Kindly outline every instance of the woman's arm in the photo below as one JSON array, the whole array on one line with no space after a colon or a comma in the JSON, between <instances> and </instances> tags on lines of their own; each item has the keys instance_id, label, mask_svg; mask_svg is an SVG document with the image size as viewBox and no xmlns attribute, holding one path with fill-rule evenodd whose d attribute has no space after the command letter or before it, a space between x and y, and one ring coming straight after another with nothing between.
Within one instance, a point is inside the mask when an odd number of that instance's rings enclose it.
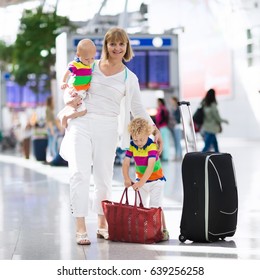
<instances>
[{"instance_id":1,"label":"woman's arm","mask_svg":"<svg viewBox=\"0 0 260 280\"><path fill-rule=\"evenodd\" d=\"M153 125L154 129L153 135L155 136L155 141L158 146L158 150L159 154L161 154L163 149L163 142L161 134L159 130L154 123L150 116L145 109L141 99L141 93L137 77L129 75L130 83L129 89L131 92L131 97L132 95L131 102L131 112L134 118L135 117L142 117L148 120L151 125Z\"/></svg>"},{"instance_id":2,"label":"woman's arm","mask_svg":"<svg viewBox=\"0 0 260 280\"><path fill-rule=\"evenodd\" d=\"M227 123L228 125L228 121L225 119L221 118L220 114L219 113L219 109L218 111L217 105L215 105L212 110L214 118L215 118L216 122L220 124L223 123Z\"/></svg>"}]
</instances>

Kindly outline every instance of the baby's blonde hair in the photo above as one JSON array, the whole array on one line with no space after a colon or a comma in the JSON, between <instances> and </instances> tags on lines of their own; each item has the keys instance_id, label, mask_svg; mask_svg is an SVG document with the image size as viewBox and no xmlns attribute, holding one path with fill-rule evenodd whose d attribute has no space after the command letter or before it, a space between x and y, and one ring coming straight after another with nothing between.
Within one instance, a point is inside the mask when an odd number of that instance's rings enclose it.
<instances>
[{"instance_id":1,"label":"baby's blonde hair","mask_svg":"<svg viewBox=\"0 0 260 280\"><path fill-rule=\"evenodd\" d=\"M80 40L77 46L77 53L79 54L89 49L90 48L96 48L96 47L93 41L89 39L83 39L81 40Z\"/></svg>"},{"instance_id":2,"label":"baby's blonde hair","mask_svg":"<svg viewBox=\"0 0 260 280\"><path fill-rule=\"evenodd\" d=\"M128 126L128 131L132 137L133 136L143 134L149 135L152 134L153 129L152 127L147 120L143 118L137 117L132 120Z\"/></svg>"}]
</instances>

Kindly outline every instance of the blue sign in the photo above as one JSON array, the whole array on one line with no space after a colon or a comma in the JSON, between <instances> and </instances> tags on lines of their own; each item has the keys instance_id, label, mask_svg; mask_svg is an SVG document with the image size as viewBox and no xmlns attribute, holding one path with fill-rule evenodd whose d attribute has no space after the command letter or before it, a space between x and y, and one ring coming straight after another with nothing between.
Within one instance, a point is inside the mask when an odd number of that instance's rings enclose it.
<instances>
[{"instance_id":1,"label":"blue sign","mask_svg":"<svg viewBox=\"0 0 260 280\"><path fill-rule=\"evenodd\" d=\"M172 45L172 38L165 38L157 36L156 37L146 38L132 37L130 38L130 42L133 48L136 47L151 47L155 48L162 47L171 47Z\"/></svg>"},{"instance_id":2,"label":"blue sign","mask_svg":"<svg viewBox=\"0 0 260 280\"><path fill-rule=\"evenodd\" d=\"M131 37L130 35L130 42L133 49L151 49L166 48L168 49L173 48L173 38L171 37L162 37L158 35L153 35L155 36L147 37ZM102 48L103 42L103 37L90 37L90 38L95 44L98 49ZM79 42L82 38L77 38L73 39L73 46L75 49Z\"/></svg>"}]
</instances>

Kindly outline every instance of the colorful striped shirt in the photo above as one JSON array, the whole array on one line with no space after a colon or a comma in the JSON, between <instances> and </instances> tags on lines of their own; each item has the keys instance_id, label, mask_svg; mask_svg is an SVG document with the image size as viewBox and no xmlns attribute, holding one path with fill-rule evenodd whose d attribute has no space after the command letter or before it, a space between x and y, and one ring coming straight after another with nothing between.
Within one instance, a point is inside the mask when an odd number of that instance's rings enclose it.
<instances>
[{"instance_id":1,"label":"colorful striped shirt","mask_svg":"<svg viewBox=\"0 0 260 280\"><path fill-rule=\"evenodd\" d=\"M147 168L149 158L155 158L156 160L154 167L153 172L146 182L149 182L159 180L166 180L163 174L163 173L159 156L157 146L150 137L148 139L147 143L142 147L144 148L140 148L132 142L131 140L129 149L126 152L126 156L130 158L134 158L135 163L136 175L138 181L141 179Z\"/></svg>"},{"instance_id":2,"label":"colorful striped shirt","mask_svg":"<svg viewBox=\"0 0 260 280\"><path fill-rule=\"evenodd\" d=\"M75 58L75 60L69 63L68 67L72 74L69 81L69 84L72 84L77 91L83 90L87 90L89 89L92 76L92 69L90 65L85 65L78 59L80 58Z\"/></svg>"}]
</instances>

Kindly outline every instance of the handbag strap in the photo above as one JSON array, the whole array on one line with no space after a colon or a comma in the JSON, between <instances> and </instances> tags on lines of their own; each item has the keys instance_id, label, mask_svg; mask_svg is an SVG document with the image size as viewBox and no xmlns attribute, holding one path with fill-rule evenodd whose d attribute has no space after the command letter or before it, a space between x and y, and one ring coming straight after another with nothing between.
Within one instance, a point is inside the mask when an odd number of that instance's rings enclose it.
<instances>
[{"instance_id":1,"label":"handbag strap","mask_svg":"<svg viewBox=\"0 0 260 280\"><path fill-rule=\"evenodd\" d=\"M125 204L129 205L128 196L128 188L125 188L122 195L120 202L121 205L124 197L125 196L126 197Z\"/></svg>"},{"instance_id":2,"label":"handbag strap","mask_svg":"<svg viewBox=\"0 0 260 280\"><path fill-rule=\"evenodd\" d=\"M120 200L120 204L122 204L124 197L126 198L125 200L125 204L128 205L129 205L128 194L128 188L125 188L123 192L122 196ZM139 196L140 204L139 202L139 207L143 207L143 204L140 192L139 191L135 191L135 199L134 206L137 207L137 196Z\"/></svg>"},{"instance_id":3,"label":"handbag strap","mask_svg":"<svg viewBox=\"0 0 260 280\"><path fill-rule=\"evenodd\" d=\"M143 204L140 192L138 191L140 190L136 191L135 192L135 204L134 205L136 208L137 204L137 194L139 196L140 204L139 202L139 207L143 207Z\"/></svg>"}]
</instances>

